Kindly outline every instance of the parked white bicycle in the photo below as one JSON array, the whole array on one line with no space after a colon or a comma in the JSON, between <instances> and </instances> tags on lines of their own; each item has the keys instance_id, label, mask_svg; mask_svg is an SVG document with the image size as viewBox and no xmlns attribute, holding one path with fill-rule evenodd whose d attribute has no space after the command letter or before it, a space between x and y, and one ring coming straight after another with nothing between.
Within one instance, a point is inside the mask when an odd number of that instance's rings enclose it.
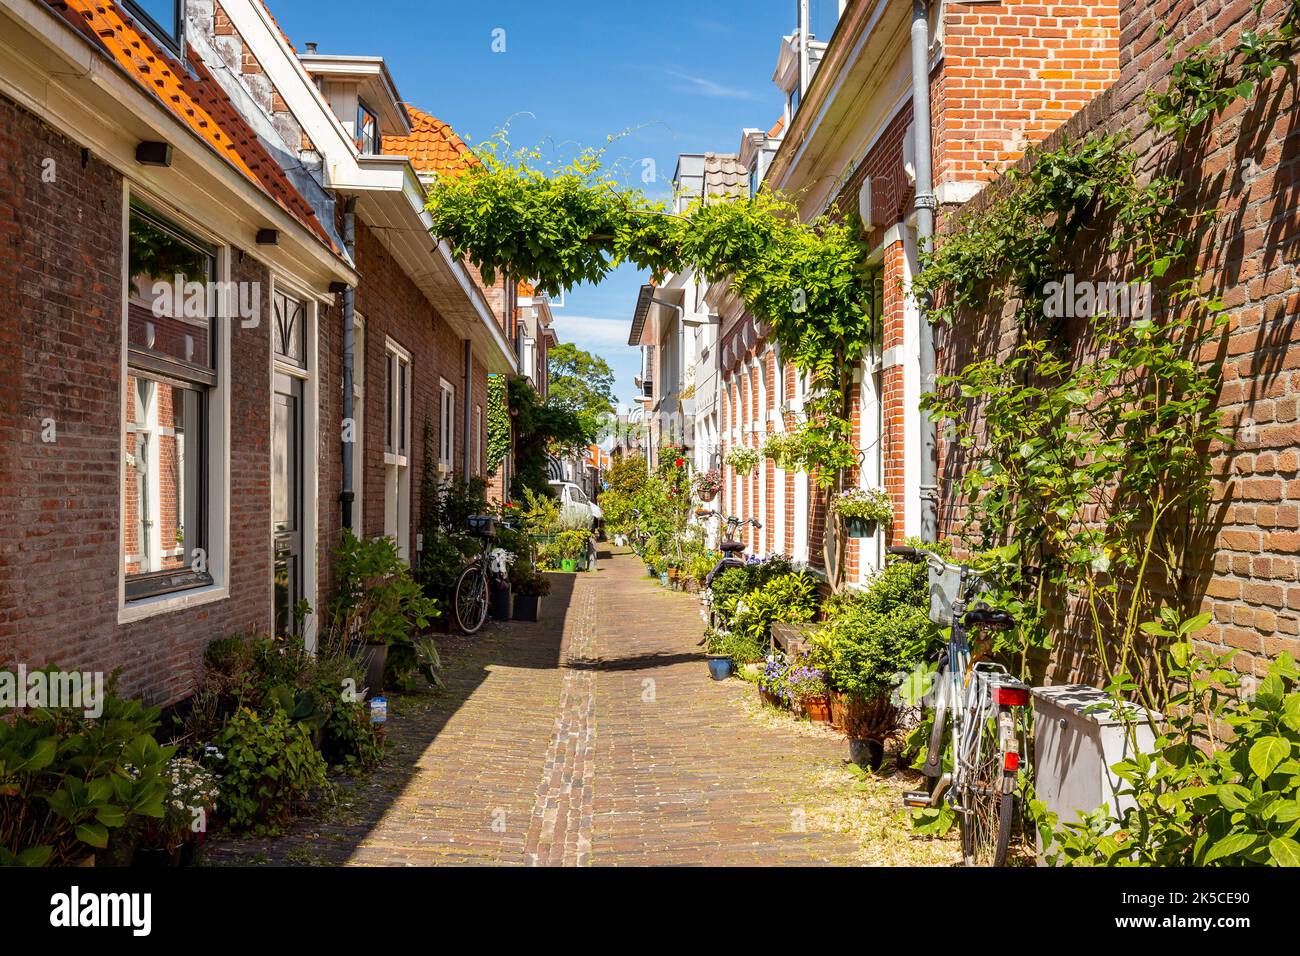
<instances>
[{"instance_id":1,"label":"parked white bicycle","mask_svg":"<svg viewBox=\"0 0 1300 956\"><path fill-rule=\"evenodd\" d=\"M951 630L933 691L935 716L923 771L929 781L929 790L908 793L903 800L910 807L938 807L945 799L958 816L964 861L967 866L1004 866L1017 816L1017 776L1027 752L1026 707L1029 701L1029 686L1007 672L1002 665L986 661L972 662L967 636L969 630L1007 630L1016 624L1011 615L978 600L982 587L979 573L967 566L950 563L932 553L909 547L890 547L889 553L905 560L929 565L930 620Z\"/></svg>"}]
</instances>

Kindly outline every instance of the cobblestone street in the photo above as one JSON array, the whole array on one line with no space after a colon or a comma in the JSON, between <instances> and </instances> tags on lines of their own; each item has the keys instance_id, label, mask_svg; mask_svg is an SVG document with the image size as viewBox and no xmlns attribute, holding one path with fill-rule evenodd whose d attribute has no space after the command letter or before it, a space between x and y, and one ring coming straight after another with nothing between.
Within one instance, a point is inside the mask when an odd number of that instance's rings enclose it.
<instances>
[{"instance_id":1,"label":"cobblestone street","mask_svg":"<svg viewBox=\"0 0 1300 956\"><path fill-rule=\"evenodd\" d=\"M489 864L509 865L802 864L856 862L859 845L846 834L816 827L803 806L814 790L816 775L841 763L845 745L829 735L801 733L794 722L755 721L746 710L754 688L739 681L711 682L699 644L701 629L695 596L664 591L646 577L635 557L603 557L598 573L556 576L539 624L491 625L476 638L449 643L444 693L396 696L390 708L388 755L382 769L356 784L341 785L337 801L277 840L217 838L208 858L213 864L349 864L370 865Z\"/></svg>"}]
</instances>

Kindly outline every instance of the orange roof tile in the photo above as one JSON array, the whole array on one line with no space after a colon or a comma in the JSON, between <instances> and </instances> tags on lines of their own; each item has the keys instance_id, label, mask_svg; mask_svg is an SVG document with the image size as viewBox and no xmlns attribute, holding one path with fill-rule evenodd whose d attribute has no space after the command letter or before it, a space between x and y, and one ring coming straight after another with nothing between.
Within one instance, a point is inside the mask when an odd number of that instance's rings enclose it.
<instances>
[{"instance_id":1,"label":"orange roof tile","mask_svg":"<svg viewBox=\"0 0 1300 956\"><path fill-rule=\"evenodd\" d=\"M406 105L412 128L410 135L387 135L383 137L383 150L386 154L407 156L416 170L421 174L440 175L453 175L481 162L448 124L414 107Z\"/></svg>"},{"instance_id":2,"label":"orange roof tile","mask_svg":"<svg viewBox=\"0 0 1300 956\"><path fill-rule=\"evenodd\" d=\"M768 138L773 138L779 136L783 131L785 124L785 117L780 117L767 133Z\"/></svg>"},{"instance_id":3,"label":"orange roof tile","mask_svg":"<svg viewBox=\"0 0 1300 956\"><path fill-rule=\"evenodd\" d=\"M210 148L317 236L326 246L338 251L310 205L295 188L278 162L274 159L195 52L191 50L188 57L193 77L111 0L45 0L50 7L62 15L79 32L208 144Z\"/></svg>"}]
</instances>

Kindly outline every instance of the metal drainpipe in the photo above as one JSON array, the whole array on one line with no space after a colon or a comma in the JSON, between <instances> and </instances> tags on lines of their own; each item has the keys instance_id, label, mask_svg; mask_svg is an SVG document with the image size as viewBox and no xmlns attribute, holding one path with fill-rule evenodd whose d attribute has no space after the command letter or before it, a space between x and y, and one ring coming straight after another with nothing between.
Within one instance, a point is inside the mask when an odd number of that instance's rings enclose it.
<instances>
[{"instance_id":1,"label":"metal drainpipe","mask_svg":"<svg viewBox=\"0 0 1300 956\"><path fill-rule=\"evenodd\" d=\"M467 339L464 343L464 385L463 428L462 473L465 480L471 478L471 464L472 404L472 388L473 384L472 363L472 342Z\"/></svg>"},{"instance_id":2,"label":"metal drainpipe","mask_svg":"<svg viewBox=\"0 0 1300 956\"><path fill-rule=\"evenodd\" d=\"M915 138L915 206L918 254L928 250L933 239L936 202L933 195L930 90L928 0L913 0L913 16L911 30L913 126ZM938 496L935 422L923 413L920 417L920 528L922 541L935 542L938 538ZM936 362L933 325L926 317L928 301L920 302L919 357L921 388L923 392L933 389Z\"/></svg>"},{"instance_id":3,"label":"metal drainpipe","mask_svg":"<svg viewBox=\"0 0 1300 956\"><path fill-rule=\"evenodd\" d=\"M345 422L354 419L354 390L353 381L355 338L355 287L349 286L343 293L342 311L343 331L342 380L343 395L342 416ZM355 530L353 522L354 483L353 468L353 443L344 441L343 445L341 509L343 527ZM355 265L355 196L345 199L343 221L343 236L345 247L350 259ZM353 421L352 436L354 443L358 438L358 424Z\"/></svg>"}]
</instances>

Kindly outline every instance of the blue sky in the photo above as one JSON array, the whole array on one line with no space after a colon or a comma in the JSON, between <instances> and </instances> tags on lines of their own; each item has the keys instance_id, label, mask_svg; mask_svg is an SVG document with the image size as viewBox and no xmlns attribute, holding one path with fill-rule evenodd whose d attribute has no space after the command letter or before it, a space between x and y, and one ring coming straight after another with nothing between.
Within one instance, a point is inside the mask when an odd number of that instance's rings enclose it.
<instances>
[{"instance_id":1,"label":"blue sky","mask_svg":"<svg viewBox=\"0 0 1300 956\"><path fill-rule=\"evenodd\" d=\"M631 184L640 185L641 161L653 158L660 184L646 190L667 195L678 153L738 150L743 127L769 127L782 113L781 95L771 81L781 36L792 31L795 0L662 0L652 3L605 0L486 0L468 3L314 0L268 0L271 10L298 50L315 41L321 53L384 56L404 99L450 123L469 143L480 142L508 122L513 145L543 144L565 158L579 147L603 145L609 135L632 129L611 149L608 159L621 162ZM616 371L620 399L629 400L639 356L625 344L636 292L644 277L628 266L597 287L576 288L556 314L559 337L604 356ZM493 30L504 29L505 53L493 53ZM837 0L814 0L830 8Z\"/></svg>"}]
</instances>

